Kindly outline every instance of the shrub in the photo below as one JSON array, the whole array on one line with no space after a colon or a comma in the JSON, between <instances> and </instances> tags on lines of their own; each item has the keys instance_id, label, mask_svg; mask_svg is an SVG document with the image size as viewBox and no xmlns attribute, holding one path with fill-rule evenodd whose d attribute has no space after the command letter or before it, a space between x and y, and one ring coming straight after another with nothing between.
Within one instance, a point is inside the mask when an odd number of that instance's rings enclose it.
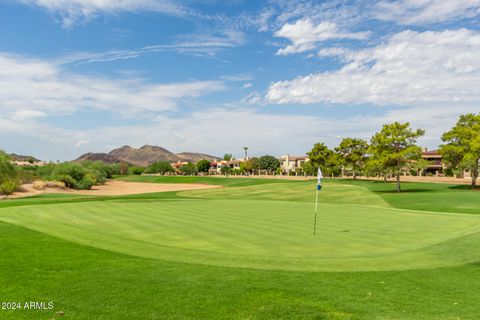
<instances>
[{"instance_id":1,"label":"shrub","mask_svg":"<svg viewBox=\"0 0 480 320\"><path fill-rule=\"evenodd\" d=\"M77 181L70 176L66 174L62 174L64 175L57 175L55 176L55 180L57 180L63 183L64 183L67 188L74 188L74 187L77 182Z\"/></svg>"},{"instance_id":2,"label":"shrub","mask_svg":"<svg viewBox=\"0 0 480 320\"><path fill-rule=\"evenodd\" d=\"M41 177L45 179L50 178L57 165L53 163L50 163L44 166L38 166L35 171L35 175L39 177Z\"/></svg>"},{"instance_id":3,"label":"shrub","mask_svg":"<svg viewBox=\"0 0 480 320\"><path fill-rule=\"evenodd\" d=\"M145 168L143 167L135 166L128 168L128 173L130 174L137 175L141 175L145 170Z\"/></svg>"},{"instance_id":4,"label":"shrub","mask_svg":"<svg viewBox=\"0 0 480 320\"><path fill-rule=\"evenodd\" d=\"M196 168L194 164L189 162L190 163L188 163L184 165L179 168L180 172L181 172L186 175L193 175L197 173Z\"/></svg>"},{"instance_id":5,"label":"shrub","mask_svg":"<svg viewBox=\"0 0 480 320\"><path fill-rule=\"evenodd\" d=\"M174 172L174 170L170 163L165 161L158 161L160 162L156 162L150 165L145 169L144 173L155 174L164 174L168 172Z\"/></svg>"},{"instance_id":6,"label":"shrub","mask_svg":"<svg viewBox=\"0 0 480 320\"><path fill-rule=\"evenodd\" d=\"M7 196L12 194L19 186L19 182L16 180L5 180L1 183L0 184L0 191Z\"/></svg>"},{"instance_id":7,"label":"shrub","mask_svg":"<svg viewBox=\"0 0 480 320\"><path fill-rule=\"evenodd\" d=\"M17 178L17 173L18 175L16 168L10 161L10 160L9 156L0 150L0 183L4 181L13 180Z\"/></svg>"},{"instance_id":8,"label":"shrub","mask_svg":"<svg viewBox=\"0 0 480 320\"><path fill-rule=\"evenodd\" d=\"M79 181L75 183L74 188L80 190L86 190L91 189L92 186L96 184L96 178L94 174L90 173L88 173Z\"/></svg>"},{"instance_id":9,"label":"shrub","mask_svg":"<svg viewBox=\"0 0 480 320\"><path fill-rule=\"evenodd\" d=\"M78 164L74 163L69 163L65 162L60 164L56 166L51 175L54 180L56 180L63 181L63 180L57 178L64 178L64 176L70 176L73 180L78 181L82 180L82 179L86 173L86 172L85 168ZM68 187L68 181L64 181L65 182Z\"/></svg>"}]
</instances>

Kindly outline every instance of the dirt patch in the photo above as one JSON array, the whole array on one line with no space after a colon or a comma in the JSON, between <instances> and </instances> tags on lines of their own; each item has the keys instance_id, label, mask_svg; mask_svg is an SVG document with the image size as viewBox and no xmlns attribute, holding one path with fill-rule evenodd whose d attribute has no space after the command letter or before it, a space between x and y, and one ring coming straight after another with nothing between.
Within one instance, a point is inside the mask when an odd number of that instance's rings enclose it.
<instances>
[{"instance_id":1,"label":"dirt patch","mask_svg":"<svg viewBox=\"0 0 480 320\"><path fill-rule=\"evenodd\" d=\"M161 192L193 190L215 188L220 188L223 186L200 184L166 184L152 183L130 182L111 180L103 185L95 186L90 190L77 190L48 187L42 190L37 190L33 188L33 184L26 184L22 185L23 192L17 192L10 196L10 198L19 198L42 194L69 194L92 195L102 195L111 196L126 195Z\"/></svg>"}]
</instances>

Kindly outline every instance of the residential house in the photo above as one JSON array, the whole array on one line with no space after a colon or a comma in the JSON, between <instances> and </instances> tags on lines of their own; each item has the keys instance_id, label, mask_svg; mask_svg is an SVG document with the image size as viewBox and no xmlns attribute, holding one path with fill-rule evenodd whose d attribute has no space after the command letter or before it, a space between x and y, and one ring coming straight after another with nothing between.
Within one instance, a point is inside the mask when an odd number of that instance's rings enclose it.
<instances>
[{"instance_id":1,"label":"residential house","mask_svg":"<svg viewBox=\"0 0 480 320\"><path fill-rule=\"evenodd\" d=\"M302 166L304 163L309 161L309 160L308 156L291 156L287 154L288 155L284 155L279 158L280 163L280 167L282 171L282 173L287 174L291 172L296 172L294 173L302 172L303 170Z\"/></svg>"}]
</instances>

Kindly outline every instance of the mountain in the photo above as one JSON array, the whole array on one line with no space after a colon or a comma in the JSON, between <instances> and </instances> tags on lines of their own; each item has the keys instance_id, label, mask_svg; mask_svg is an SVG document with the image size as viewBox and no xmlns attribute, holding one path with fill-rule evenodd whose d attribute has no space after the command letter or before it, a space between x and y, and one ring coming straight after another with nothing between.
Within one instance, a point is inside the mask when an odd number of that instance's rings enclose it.
<instances>
[{"instance_id":1,"label":"mountain","mask_svg":"<svg viewBox=\"0 0 480 320\"><path fill-rule=\"evenodd\" d=\"M212 162L215 161L220 160L220 158L215 156L210 155L201 153L185 152L181 152L183 153L177 153L176 155L182 159L181 161L192 162L197 162L204 159Z\"/></svg>"},{"instance_id":2,"label":"mountain","mask_svg":"<svg viewBox=\"0 0 480 320\"><path fill-rule=\"evenodd\" d=\"M10 158L14 161L28 161L30 160L34 162L40 162L40 160L32 156L20 155L13 153L8 155L10 156Z\"/></svg>"},{"instance_id":3,"label":"mountain","mask_svg":"<svg viewBox=\"0 0 480 320\"><path fill-rule=\"evenodd\" d=\"M129 146L124 146L120 148L115 149L109 152L109 155L113 156L121 160L135 165L142 166L147 166L155 162L160 161L166 161L173 162L180 161L179 157L173 153L163 148L156 146L145 145L140 148L136 149Z\"/></svg>"},{"instance_id":4,"label":"mountain","mask_svg":"<svg viewBox=\"0 0 480 320\"><path fill-rule=\"evenodd\" d=\"M93 161L99 160L108 163L114 163L125 162L134 165L145 167L157 161L179 162L198 162L199 160L206 159L210 161L218 160L220 158L202 153L184 152L177 154L173 153L166 149L158 146L145 145L137 149L129 146L123 146L113 150L108 153L87 153L74 160L76 162L88 160Z\"/></svg>"},{"instance_id":5,"label":"mountain","mask_svg":"<svg viewBox=\"0 0 480 320\"><path fill-rule=\"evenodd\" d=\"M87 153L82 155L73 162L92 161L101 161L105 163L113 164L114 163L118 163L122 162L121 160L109 154L105 153Z\"/></svg>"}]
</instances>

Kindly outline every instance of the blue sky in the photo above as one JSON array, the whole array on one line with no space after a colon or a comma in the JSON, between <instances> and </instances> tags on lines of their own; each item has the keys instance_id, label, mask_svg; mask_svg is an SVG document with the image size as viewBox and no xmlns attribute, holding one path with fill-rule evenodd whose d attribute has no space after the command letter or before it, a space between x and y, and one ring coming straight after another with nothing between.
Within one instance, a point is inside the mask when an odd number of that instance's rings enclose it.
<instances>
[{"instance_id":1,"label":"blue sky","mask_svg":"<svg viewBox=\"0 0 480 320\"><path fill-rule=\"evenodd\" d=\"M409 122L428 131L419 144L432 149L439 144L441 133L452 126L459 114L480 111L480 27L480 0L364 0L296 1L189 0L179 1L151 0L0 0L0 148L10 152L29 154L48 160L70 160L85 152L104 152L126 144L137 147L147 143L160 145L175 152L196 151L219 155L230 153L240 157L246 144L254 155L305 154L317 140L334 147L343 137L354 136L367 139L385 123L394 121Z\"/></svg>"}]
</instances>

